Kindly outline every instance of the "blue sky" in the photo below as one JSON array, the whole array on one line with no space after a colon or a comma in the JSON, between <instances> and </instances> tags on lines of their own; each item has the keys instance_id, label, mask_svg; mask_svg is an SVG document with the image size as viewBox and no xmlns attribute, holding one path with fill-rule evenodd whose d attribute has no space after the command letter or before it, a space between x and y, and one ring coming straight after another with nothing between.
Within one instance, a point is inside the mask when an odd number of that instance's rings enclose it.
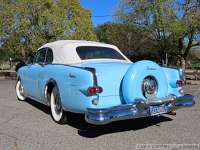
<instances>
[{"instance_id":1,"label":"blue sky","mask_svg":"<svg viewBox=\"0 0 200 150\"><path fill-rule=\"evenodd\" d=\"M108 21L112 21L113 19L113 17L112 16L102 17L97 17L100 16L109 15L113 15L115 8L116 8L119 1L120 0L80 0L82 6L85 8L90 10L92 14L92 19L94 26L96 26L100 24L102 24Z\"/></svg>"}]
</instances>

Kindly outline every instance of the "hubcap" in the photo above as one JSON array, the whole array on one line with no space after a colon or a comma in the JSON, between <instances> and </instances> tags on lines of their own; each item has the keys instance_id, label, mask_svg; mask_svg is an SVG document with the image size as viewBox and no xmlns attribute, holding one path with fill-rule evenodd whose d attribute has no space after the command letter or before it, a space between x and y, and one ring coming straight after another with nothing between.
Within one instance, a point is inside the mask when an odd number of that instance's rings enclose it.
<instances>
[{"instance_id":1,"label":"hubcap","mask_svg":"<svg viewBox=\"0 0 200 150\"><path fill-rule=\"evenodd\" d=\"M155 97L157 93L158 88L157 79L156 81L155 77L151 76L147 76L144 80L142 85L142 89L143 95L147 98L155 96L153 97Z\"/></svg>"}]
</instances>

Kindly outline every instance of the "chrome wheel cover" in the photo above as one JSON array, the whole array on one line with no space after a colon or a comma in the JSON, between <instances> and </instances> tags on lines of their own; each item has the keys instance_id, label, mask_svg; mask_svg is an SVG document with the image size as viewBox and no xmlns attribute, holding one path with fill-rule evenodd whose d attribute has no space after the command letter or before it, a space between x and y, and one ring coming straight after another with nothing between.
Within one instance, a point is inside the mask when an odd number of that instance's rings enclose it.
<instances>
[{"instance_id":1,"label":"chrome wheel cover","mask_svg":"<svg viewBox=\"0 0 200 150\"><path fill-rule=\"evenodd\" d=\"M157 97L156 96L158 89L158 84L156 79L154 79L156 78L152 76L148 76L143 80L142 87L142 91L145 98L153 97Z\"/></svg>"}]
</instances>

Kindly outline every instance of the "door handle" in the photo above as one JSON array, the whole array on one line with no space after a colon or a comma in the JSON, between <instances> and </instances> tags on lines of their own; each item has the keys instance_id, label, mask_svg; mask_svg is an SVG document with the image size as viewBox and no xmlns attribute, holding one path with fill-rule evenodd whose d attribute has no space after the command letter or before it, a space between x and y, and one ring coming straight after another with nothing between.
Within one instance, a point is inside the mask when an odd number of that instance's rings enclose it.
<instances>
[{"instance_id":1,"label":"door handle","mask_svg":"<svg viewBox=\"0 0 200 150\"><path fill-rule=\"evenodd\" d=\"M71 78L76 78L76 76L70 73L69 76Z\"/></svg>"}]
</instances>

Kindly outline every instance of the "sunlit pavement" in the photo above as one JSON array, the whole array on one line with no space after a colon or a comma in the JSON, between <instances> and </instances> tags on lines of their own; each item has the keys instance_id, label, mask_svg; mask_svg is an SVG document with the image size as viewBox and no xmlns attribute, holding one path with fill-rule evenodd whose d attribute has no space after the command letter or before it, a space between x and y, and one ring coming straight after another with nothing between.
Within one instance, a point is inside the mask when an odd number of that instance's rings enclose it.
<instances>
[{"instance_id":1,"label":"sunlit pavement","mask_svg":"<svg viewBox=\"0 0 200 150\"><path fill-rule=\"evenodd\" d=\"M93 150L100 149L121 149L135 149L136 144L200 144L200 86L194 86L186 87L186 91L195 95L196 97L196 106L186 109L178 110L176 116L171 116L165 115L158 117L154 117L142 119L122 121L103 126L95 126L89 125L84 122L83 116L77 115L74 118L72 123L64 125L59 125L53 122L49 113L49 108L38 103L28 100L25 102L21 102L17 101L14 88L15 84L15 80L0 80L0 150L41 150L50 149L54 150L81 149L89 149Z\"/></svg>"}]
</instances>

